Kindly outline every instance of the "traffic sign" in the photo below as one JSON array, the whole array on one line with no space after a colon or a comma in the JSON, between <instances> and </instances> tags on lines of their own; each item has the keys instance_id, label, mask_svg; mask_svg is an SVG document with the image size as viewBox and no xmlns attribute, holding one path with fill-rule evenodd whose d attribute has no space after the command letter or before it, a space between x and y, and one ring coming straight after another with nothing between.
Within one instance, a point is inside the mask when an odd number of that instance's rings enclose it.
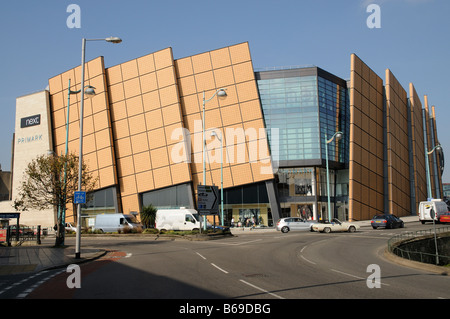
<instances>
[{"instance_id":1,"label":"traffic sign","mask_svg":"<svg viewBox=\"0 0 450 319\"><path fill-rule=\"evenodd\" d=\"M75 191L74 194L74 204L85 204L86 202L86 192L84 191Z\"/></svg>"},{"instance_id":2,"label":"traffic sign","mask_svg":"<svg viewBox=\"0 0 450 319\"><path fill-rule=\"evenodd\" d=\"M211 215L218 214L219 210L218 199L218 186L197 185L197 203L198 213L202 215Z\"/></svg>"}]
</instances>

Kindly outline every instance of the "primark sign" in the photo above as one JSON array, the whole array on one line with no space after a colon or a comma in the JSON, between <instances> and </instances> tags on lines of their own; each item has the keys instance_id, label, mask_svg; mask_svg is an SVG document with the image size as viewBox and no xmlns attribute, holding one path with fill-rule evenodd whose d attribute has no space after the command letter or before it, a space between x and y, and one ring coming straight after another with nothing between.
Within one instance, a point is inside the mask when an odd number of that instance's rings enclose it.
<instances>
[{"instance_id":1,"label":"primark sign","mask_svg":"<svg viewBox=\"0 0 450 319\"><path fill-rule=\"evenodd\" d=\"M39 113L38 115L34 115L29 117L21 118L21 128L24 128L32 126L40 125L41 121L41 116Z\"/></svg>"}]
</instances>

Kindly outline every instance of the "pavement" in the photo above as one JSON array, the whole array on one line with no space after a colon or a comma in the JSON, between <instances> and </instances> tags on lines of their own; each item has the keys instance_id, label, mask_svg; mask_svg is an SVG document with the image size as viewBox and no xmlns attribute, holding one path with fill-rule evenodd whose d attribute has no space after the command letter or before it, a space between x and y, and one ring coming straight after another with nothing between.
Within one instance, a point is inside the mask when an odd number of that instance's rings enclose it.
<instances>
[{"instance_id":1,"label":"pavement","mask_svg":"<svg viewBox=\"0 0 450 319\"><path fill-rule=\"evenodd\" d=\"M41 240L41 244L29 243L22 246L12 246L10 247L0 246L0 276L28 273L35 273L45 270L66 267L71 264L78 264L99 258L107 253L104 249L81 247L80 258L75 258L75 247L55 248L55 237L50 235Z\"/></svg>"},{"instance_id":2,"label":"pavement","mask_svg":"<svg viewBox=\"0 0 450 319\"><path fill-rule=\"evenodd\" d=\"M71 264L77 264L97 259L106 254L106 250L95 248L81 247L80 258L75 258L75 248L71 246L64 248L57 248L53 247L55 242L55 237L50 235L41 240L41 244L39 245L11 246L11 247L0 246L0 276L5 275L10 275L24 273L34 273L49 269L66 267ZM234 234L255 234L263 232L278 232L274 227L266 227L264 228L232 228L231 231ZM400 217L405 223L418 221L418 216ZM354 222L362 227L370 227L370 220Z\"/></svg>"}]
</instances>

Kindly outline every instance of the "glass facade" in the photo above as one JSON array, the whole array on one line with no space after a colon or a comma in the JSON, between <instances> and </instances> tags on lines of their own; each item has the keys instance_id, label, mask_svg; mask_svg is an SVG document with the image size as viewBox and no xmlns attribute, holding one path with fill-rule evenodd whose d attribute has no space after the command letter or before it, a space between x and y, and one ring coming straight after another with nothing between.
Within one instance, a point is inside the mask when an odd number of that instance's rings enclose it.
<instances>
[{"instance_id":1,"label":"glass facade","mask_svg":"<svg viewBox=\"0 0 450 319\"><path fill-rule=\"evenodd\" d=\"M344 163L348 163L348 154L349 132L350 115L349 106L348 93L347 88L331 81L325 78L318 76L318 101L320 118L322 159L326 159L326 153L325 148L327 144L325 142L325 136L329 141L337 131L343 132L343 138L338 142L340 147L336 147L336 138L328 144L328 160Z\"/></svg>"},{"instance_id":2,"label":"glass facade","mask_svg":"<svg viewBox=\"0 0 450 319\"><path fill-rule=\"evenodd\" d=\"M348 162L349 128L350 119L349 104L349 97L345 81L334 76L325 71L315 67L310 68L270 71L257 73L257 81L266 127L269 133L269 146L278 141L270 140L270 129L277 128L279 135L278 142L280 167L276 175L276 182L281 211L280 217L286 217L290 216L311 219L328 218L328 196L326 166L326 146L328 150L330 198L333 215L344 220L348 217L348 170L345 166ZM343 138L338 141L334 138L329 144L325 143L338 131L343 132Z\"/></svg>"},{"instance_id":3,"label":"glass facade","mask_svg":"<svg viewBox=\"0 0 450 319\"><path fill-rule=\"evenodd\" d=\"M142 208L151 204L155 207L161 209L177 209L181 207L193 208L192 195L192 191L189 184L182 184L178 185L161 189L147 192L141 194Z\"/></svg>"},{"instance_id":4,"label":"glass facade","mask_svg":"<svg viewBox=\"0 0 450 319\"><path fill-rule=\"evenodd\" d=\"M269 132L271 128L279 128L279 161L292 160L304 160L320 158L319 127L319 120L317 110L318 97L317 94L317 76L307 76L303 77L296 77L258 80L258 86L266 127ZM272 143L269 134L269 145Z\"/></svg>"}]
</instances>

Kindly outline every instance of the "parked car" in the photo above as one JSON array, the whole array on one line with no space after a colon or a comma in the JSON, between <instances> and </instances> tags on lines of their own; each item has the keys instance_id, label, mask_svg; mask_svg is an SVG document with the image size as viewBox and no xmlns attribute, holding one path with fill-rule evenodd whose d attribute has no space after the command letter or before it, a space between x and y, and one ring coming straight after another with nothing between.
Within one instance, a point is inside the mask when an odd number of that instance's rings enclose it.
<instances>
[{"instance_id":1,"label":"parked car","mask_svg":"<svg viewBox=\"0 0 450 319\"><path fill-rule=\"evenodd\" d=\"M31 236L35 235L35 230L29 226L20 224L19 227L19 235L22 236ZM10 228L10 236L16 236L17 230L17 225L11 225Z\"/></svg>"},{"instance_id":2,"label":"parked car","mask_svg":"<svg viewBox=\"0 0 450 319\"><path fill-rule=\"evenodd\" d=\"M310 221L295 217L289 217L287 218L282 218L278 220L277 225L276 227L277 231L281 231L282 233L286 233L292 230L292 231L301 230L308 230L312 231L311 226L317 222L315 221Z\"/></svg>"},{"instance_id":3,"label":"parked car","mask_svg":"<svg viewBox=\"0 0 450 319\"><path fill-rule=\"evenodd\" d=\"M75 228L71 223L65 223L65 232L76 232L77 230L76 226Z\"/></svg>"},{"instance_id":4,"label":"parked car","mask_svg":"<svg viewBox=\"0 0 450 319\"><path fill-rule=\"evenodd\" d=\"M360 228L360 226L354 223L348 222L342 222L335 218L330 222L327 220L320 221L320 222L312 225L312 230L315 231L328 233L333 232L345 231L350 232L354 232Z\"/></svg>"},{"instance_id":5,"label":"parked car","mask_svg":"<svg viewBox=\"0 0 450 319\"><path fill-rule=\"evenodd\" d=\"M377 229L378 227L393 228L402 228L404 227L404 223L401 219L394 215L390 214L385 214L383 215L379 214L381 215L376 215L372 218L371 223L371 227L372 225L373 229Z\"/></svg>"},{"instance_id":6,"label":"parked car","mask_svg":"<svg viewBox=\"0 0 450 319\"><path fill-rule=\"evenodd\" d=\"M439 222L442 223L450 223L450 212L444 212L446 213L442 213L439 217Z\"/></svg>"}]
</instances>

